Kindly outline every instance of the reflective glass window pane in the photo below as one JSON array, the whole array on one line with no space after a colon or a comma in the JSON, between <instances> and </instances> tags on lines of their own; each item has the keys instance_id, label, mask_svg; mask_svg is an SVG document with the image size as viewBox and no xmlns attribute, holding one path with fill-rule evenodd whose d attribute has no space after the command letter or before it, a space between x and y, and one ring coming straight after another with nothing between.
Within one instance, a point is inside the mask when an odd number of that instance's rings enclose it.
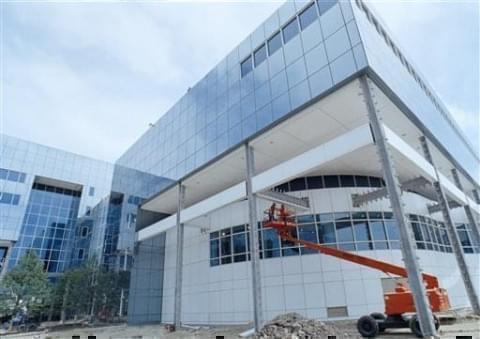
<instances>
[{"instance_id":1,"label":"reflective glass window pane","mask_svg":"<svg viewBox=\"0 0 480 339\"><path fill-rule=\"evenodd\" d=\"M382 221L371 221L370 224L370 229L372 236L374 240L386 240L386 235L383 223Z\"/></svg>"},{"instance_id":2,"label":"reflective glass window pane","mask_svg":"<svg viewBox=\"0 0 480 339\"><path fill-rule=\"evenodd\" d=\"M317 3L319 9L320 15L321 15L326 12L337 3L337 0L318 0Z\"/></svg>"},{"instance_id":3,"label":"reflective glass window pane","mask_svg":"<svg viewBox=\"0 0 480 339\"><path fill-rule=\"evenodd\" d=\"M395 221L385 221L385 225L387 232L389 240L399 240L400 238L398 227Z\"/></svg>"},{"instance_id":4,"label":"reflective glass window pane","mask_svg":"<svg viewBox=\"0 0 480 339\"><path fill-rule=\"evenodd\" d=\"M19 180L19 175L21 174L15 171L9 171L8 174L7 180L14 181L15 181L15 182Z\"/></svg>"},{"instance_id":5,"label":"reflective glass window pane","mask_svg":"<svg viewBox=\"0 0 480 339\"><path fill-rule=\"evenodd\" d=\"M6 169L0 168L0 179L5 179L3 180L7 179L8 171Z\"/></svg>"},{"instance_id":6,"label":"reflective glass window pane","mask_svg":"<svg viewBox=\"0 0 480 339\"><path fill-rule=\"evenodd\" d=\"M268 250L263 252L263 257L266 258L270 258L279 257L280 255L280 250L278 249L276 250Z\"/></svg>"},{"instance_id":7,"label":"reflective glass window pane","mask_svg":"<svg viewBox=\"0 0 480 339\"><path fill-rule=\"evenodd\" d=\"M271 55L281 48L282 44L282 40L281 37L280 32L279 30L273 37L268 40L268 49L269 55Z\"/></svg>"},{"instance_id":8,"label":"reflective glass window pane","mask_svg":"<svg viewBox=\"0 0 480 339\"><path fill-rule=\"evenodd\" d=\"M279 244L279 238L275 230L271 229L264 229L262 233L263 243L263 249L266 250L277 249L280 247Z\"/></svg>"},{"instance_id":9,"label":"reflective glass window pane","mask_svg":"<svg viewBox=\"0 0 480 339\"><path fill-rule=\"evenodd\" d=\"M252 59L250 55L248 58L244 60L241 64L241 73L242 77L243 77L252 71L253 67L252 63Z\"/></svg>"},{"instance_id":10,"label":"reflective glass window pane","mask_svg":"<svg viewBox=\"0 0 480 339\"><path fill-rule=\"evenodd\" d=\"M307 7L299 16L300 20L301 28L303 30L307 27L317 19L317 12L313 2L312 4Z\"/></svg>"},{"instance_id":11,"label":"reflective glass window pane","mask_svg":"<svg viewBox=\"0 0 480 339\"><path fill-rule=\"evenodd\" d=\"M315 224L305 224L303 225L299 225L298 228L298 233L299 239L315 243L318 243L317 234ZM312 249L305 248L301 248L301 253L304 254L317 253L317 251Z\"/></svg>"},{"instance_id":12,"label":"reflective glass window pane","mask_svg":"<svg viewBox=\"0 0 480 339\"><path fill-rule=\"evenodd\" d=\"M379 250L388 249L388 243L385 241L377 241L374 243L375 249Z\"/></svg>"},{"instance_id":13,"label":"reflective glass window pane","mask_svg":"<svg viewBox=\"0 0 480 339\"><path fill-rule=\"evenodd\" d=\"M357 240L356 245L358 251L368 250L372 250L373 248L373 243L371 242L358 242Z\"/></svg>"},{"instance_id":14,"label":"reflective glass window pane","mask_svg":"<svg viewBox=\"0 0 480 339\"><path fill-rule=\"evenodd\" d=\"M369 231L368 222L366 221L354 221L354 227L355 237L356 241L371 241L372 239Z\"/></svg>"},{"instance_id":15,"label":"reflective glass window pane","mask_svg":"<svg viewBox=\"0 0 480 339\"><path fill-rule=\"evenodd\" d=\"M244 233L238 233L240 234L235 234L232 236L233 240L233 253L236 254L241 253L245 253L246 251L246 234Z\"/></svg>"},{"instance_id":16,"label":"reflective glass window pane","mask_svg":"<svg viewBox=\"0 0 480 339\"><path fill-rule=\"evenodd\" d=\"M211 258L215 258L219 257L219 240L217 239L210 241L210 256Z\"/></svg>"},{"instance_id":17,"label":"reflective glass window pane","mask_svg":"<svg viewBox=\"0 0 480 339\"><path fill-rule=\"evenodd\" d=\"M335 222L337 232L338 242L349 242L353 241L353 238L352 225L350 221L344 221L340 222Z\"/></svg>"},{"instance_id":18,"label":"reflective glass window pane","mask_svg":"<svg viewBox=\"0 0 480 339\"><path fill-rule=\"evenodd\" d=\"M286 25L282 30L283 34L284 43L286 43L296 36L299 32L298 22L296 17Z\"/></svg>"},{"instance_id":19,"label":"reflective glass window pane","mask_svg":"<svg viewBox=\"0 0 480 339\"><path fill-rule=\"evenodd\" d=\"M264 44L254 52L254 56L255 66L256 67L266 60L267 55L266 48L265 44Z\"/></svg>"}]
</instances>

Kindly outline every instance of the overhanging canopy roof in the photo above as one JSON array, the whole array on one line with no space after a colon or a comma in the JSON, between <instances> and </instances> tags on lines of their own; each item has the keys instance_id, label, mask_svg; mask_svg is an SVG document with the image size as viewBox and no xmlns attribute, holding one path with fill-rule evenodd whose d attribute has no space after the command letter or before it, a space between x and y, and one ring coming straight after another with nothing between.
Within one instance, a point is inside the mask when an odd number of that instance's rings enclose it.
<instances>
[{"instance_id":1,"label":"overhanging canopy roof","mask_svg":"<svg viewBox=\"0 0 480 339\"><path fill-rule=\"evenodd\" d=\"M367 111L358 80L355 79L317 101L286 117L268 130L258 134L249 140L254 152L256 173L262 173L326 143L368 125ZM235 149L228 151L180 181L186 188L185 207L188 208L237 185L236 191L240 191L245 178L245 146L241 145ZM422 133L378 87L374 86L375 101L383 119L383 123L389 128L391 138L395 140L401 149L394 149L397 171L401 180L410 180L421 174L428 176L428 171L418 164L427 162L421 157L415 162L404 160L414 152L418 155L420 148L418 140ZM357 174L381 176L381 169L372 140L371 145L365 145L354 152L343 155L310 170L309 175L332 174ZM177 211L178 188L175 184L146 201L140 208L150 211L172 214ZM447 181L451 182L450 171L453 166L435 147L431 147L437 164ZM289 176L283 176L285 181L290 180ZM469 185L464 178L463 183ZM454 186L450 191L455 190Z\"/></svg>"}]
</instances>

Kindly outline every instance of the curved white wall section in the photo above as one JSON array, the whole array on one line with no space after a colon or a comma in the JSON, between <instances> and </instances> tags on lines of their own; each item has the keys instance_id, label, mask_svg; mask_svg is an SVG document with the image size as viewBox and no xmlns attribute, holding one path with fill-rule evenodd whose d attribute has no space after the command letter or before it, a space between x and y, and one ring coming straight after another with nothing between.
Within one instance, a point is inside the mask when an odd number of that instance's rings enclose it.
<instances>
[{"instance_id":1,"label":"curved white wall section","mask_svg":"<svg viewBox=\"0 0 480 339\"><path fill-rule=\"evenodd\" d=\"M309 254L286 257L262 259L261 264L265 316L268 320L278 314L289 311L295 311L310 317L327 318L327 309L331 307L346 306L348 310L348 317L355 318L370 312L382 311L384 307L381 279L388 277L380 272L319 254ZM214 231L248 222L247 206L245 201L240 201L193 220L186 225L185 235L182 320L186 323L199 324L245 323L252 320L251 287L250 265L249 261L215 266L210 266L209 234ZM309 197L311 206L310 210L301 213L310 214L351 211L390 211L388 199L384 199L369 204L364 208L353 208L350 194L367 192L373 188L329 188L289 193L299 197ZM426 250L418 250L421 267L426 271L438 276L443 287L447 288L454 308L468 305L468 301L453 254ZM162 322L169 322L173 321L173 308L175 276L175 229L169 229L166 233L164 292L162 311ZM407 213L423 215L428 216L427 205L430 201L416 194L405 192L403 196ZM402 265L400 250L368 250L359 253ZM479 254L467 254L467 258L475 280L479 281ZM268 202L260 200L258 209L259 215L269 206ZM465 221L461 213L454 213L455 221L461 223ZM437 220L441 220L440 214L429 216Z\"/></svg>"}]
</instances>

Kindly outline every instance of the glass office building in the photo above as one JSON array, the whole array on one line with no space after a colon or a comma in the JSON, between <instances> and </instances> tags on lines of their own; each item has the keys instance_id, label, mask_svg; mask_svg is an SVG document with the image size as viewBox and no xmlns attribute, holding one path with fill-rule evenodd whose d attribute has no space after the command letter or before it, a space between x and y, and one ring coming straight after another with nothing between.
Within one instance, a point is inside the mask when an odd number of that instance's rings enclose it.
<instances>
[{"instance_id":1,"label":"glass office building","mask_svg":"<svg viewBox=\"0 0 480 339\"><path fill-rule=\"evenodd\" d=\"M423 167L419 136L425 136L432 147L451 200L458 200L457 207L467 204L479 211L475 193L478 188L479 156L465 138L438 97L388 32L386 26L367 4L360 0L344 1L317 0L313 1L287 1L217 64L120 157L118 164L170 179L172 183L142 203L138 214L156 215L147 222L137 221L137 242L131 282L129 318L132 323L159 321L172 323L175 312L180 312L181 322L198 324L241 323L252 321L253 308L251 284L248 213L242 190L245 178L243 145L248 142L254 149L257 181L265 184L258 194L272 189L310 200L309 211L299 211L297 233L299 237L342 249L380 257L396 262L401 260L398 228L387 199L383 197L357 208L352 203L352 196L383 188L382 173L368 126L368 119L359 79L367 78L388 132L400 181L428 179L428 163ZM366 282L344 272L340 262L328 261L318 268L318 263L326 260L306 249L281 241L272 230L262 229L259 233L265 318L270 319L279 313L294 311L317 318L354 317L382 309L384 300L379 299L387 278L377 274ZM435 264L432 254L442 256L452 271L455 264L451 245L441 214L428 206L436 203L430 184L422 184L403 194L413 239L425 269L435 272L445 281L454 305L468 305L463 285L451 282ZM473 264L478 256L478 242L461 209L455 208L452 212L464 250ZM178 211L178 184L185 188L184 216L180 219L186 226L184 240L177 241L175 216ZM178 270L175 259L177 246L183 246L181 305L189 305L178 310L175 304ZM346 148L355 149L349 156L320 164L322 158L329 159ZM456 169L463 183L463 193L456 191L451 169ZM353 296L349 291L375 290L377 295ZM259 201L257 213L260 221L267 202ZM355 133L365 134L366 141Z\"/></svg>"},{"instance_id":2,"label":"glass office building","mask_svg":"<svg viewBox=\"0 0 480 339\"><path fill-rule=\"evenodd\" d=\"M19 259L29 250L34 250L43 262L49 276L53 279L70 267L79 265L90 257L95 257L101 263L113 269L123 267L123 259L131 263L134 241L134 233L137 207L141 202L170 181L150 174L22 140L1 134L0 190L0 260L3 273L17 264Z\"/></svg>"},{"instance_id":3,"label":"glass office building","mask_svg":"<svg viewBox=\"0 0 480 339\"><path fill-rule=\"evenodd\" d=\"M130 323L172 322L177 311L183 323L204 324L250 323L253 314L248 209L245 200L245 144L252 146L255 158L254 193L261 196L274 191L309 201L309 208L297 212L297 234L301 238L401 264L398 228L385 194L358 207L351 199L385 187L379 166L359 79L367 79L385 128L400 182L406 187L402 195L412 236L423 268L436 274L449 293L454 306L468 306L466 295L457 270L451 244L431 186L436 173L420 152L419 137L425 136L431 146L452 208L451 212L468 261L473 267L479 255L475 227L459 207L467 206L479 214L478 181L479 158L430 86L396 43L380 19L364 1L313 0L315 1L287 1L204 76L112 165L2 135L2 160L0 172L0 253L11 266L28 247L36 250L52 275L93 256L112 270L121 267L126 259L132 271L128 310ZM279 313L294 311L316 318L355 317L383 308L382 293L391 285L390 278L377 272L365 272L281 241L273 231L260 227L259 238L265 319L270 319ZM176 267L176 250L183 248L181 304L190 306L175 309ZM176 212L185 226L184 240L176 240ZM268 202L259 198L257 211L259 223ZM184 211L180 211L178 185L185 187ZM457 170L463 189L456 185L451 169Z\"/></svg>"}]
</instances>

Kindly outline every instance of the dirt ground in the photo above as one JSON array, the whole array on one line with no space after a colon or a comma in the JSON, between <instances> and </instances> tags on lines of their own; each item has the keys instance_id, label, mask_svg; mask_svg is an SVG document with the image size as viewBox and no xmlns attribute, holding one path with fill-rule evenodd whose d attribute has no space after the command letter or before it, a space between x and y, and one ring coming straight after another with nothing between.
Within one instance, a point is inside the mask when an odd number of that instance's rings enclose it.
<instances>
[{"instance_id":1,"label":"dirt ground","mask_svg":"<svg viewBox=\"0 0 480 339\"><path fill-rule=\"evenodd\" d=\"M185 328L172 333L167 333L163 326L157 325L134 326L120 325L115 326L88 328L78 328L60 331L42 332L33 332L26 335L15 334L13 335L0 335L0 339L70 339L74 336L80 336L80 339L86 339L90 336L96 336L96 339L158 339L162 338L171 339L185 339L189 338L202 339L215 339L222 336L225 338L239 338L238 334L248 329L248 326L236 326L203 328L195 329ZM442 339L456 339L457 336L470 336L475 339L480 339L480 320L468 319L470 320L462 320L450 325L442 325L440 329L440 334ZM343 333L337 333L337 339L346 338L360 338L355 327L355 322L351 321L342 321L338 322L333 322ZM376 338L383 339L410 339L414 336L406 330L393 330L388 333L384 334Z\"/></svg>"}]
</instances>

